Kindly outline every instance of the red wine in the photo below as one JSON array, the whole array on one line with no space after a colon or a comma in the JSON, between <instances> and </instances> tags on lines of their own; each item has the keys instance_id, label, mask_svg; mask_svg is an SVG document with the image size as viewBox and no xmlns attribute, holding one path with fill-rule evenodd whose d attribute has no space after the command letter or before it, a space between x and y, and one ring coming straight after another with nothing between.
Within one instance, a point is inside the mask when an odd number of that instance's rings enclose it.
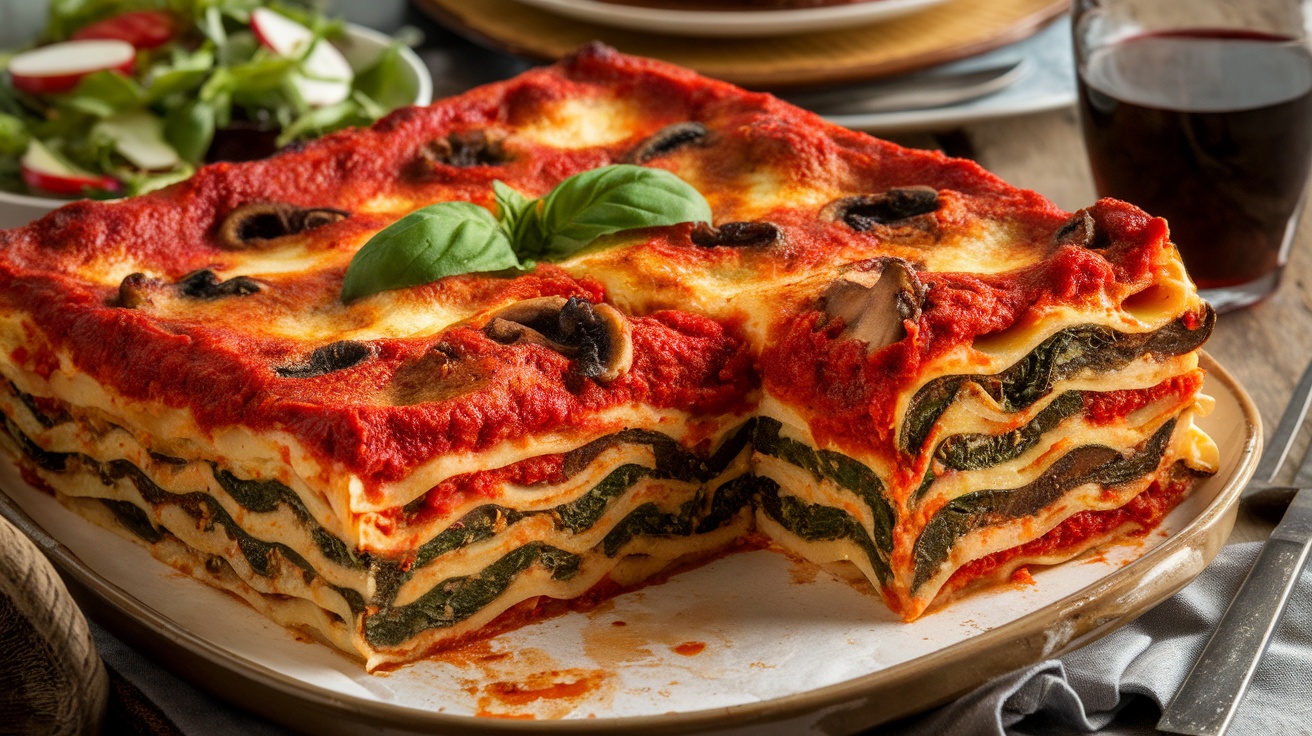
<instances>
[{"instance_id":1,"label":"red wine","mask_svg":"<svg viewBox=\"0 0 1312 736\"><path fill-rule=\"evenodd\" d=\"M1312 148L1312 52L1288 38L1240 31L1192 30L1139 36L1090 52L1081 71L1080 97L1084 132L1099 194L1125 200L1166 219L1189 272L1200 288L1218 288L1246 284L1275 273L1283 264L1285 244L1302 199Z\"/></svg>"}]
</instances>

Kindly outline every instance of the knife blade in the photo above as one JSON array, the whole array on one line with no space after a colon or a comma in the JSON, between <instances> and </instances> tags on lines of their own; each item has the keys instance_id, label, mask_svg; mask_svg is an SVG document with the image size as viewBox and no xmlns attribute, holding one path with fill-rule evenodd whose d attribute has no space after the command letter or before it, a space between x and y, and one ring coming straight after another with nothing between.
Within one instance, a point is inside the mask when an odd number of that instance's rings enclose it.
<instances>
[{"instance_id":1,"label":"knife blade","mask_svg":"<svg viewBox=\"0 0 1312 736\"><path fill-rule=\"evenodd\" d=\"M889 81L780 95L787 101L823 115L859 114L940 107L964 102L994 93L1012 85L1028 72L1028 61L1018 59L970 71L932 72L910 75Z\"/></svg>"},{"instance_id":2,"label":"knife blade","mask_svg":"<svg viewBox=\"0 0 1312 736\"><path fill-rule=\"evenodd\" d=\"M1258 479L1245 489L1243 497L1267 504L1279 503L1285 498L1293 498L1221 619L1206 646L1157 724L1158 730L1195 736L1218 736L1226 732L1249 685L1312 548L1312 452L1306 452L1295 477L1295 488L1271 485L1289 453L1312 402L1312 362L1303 373L1273 437L1262 454L1256 473Z\"/></svg>"},{"instance_id":3,"label":"knife blade","mask_svg":"<svg viewBox=\"0 0 1312 736\"><path fill-rule=\"evenodd\" d=\"M1158 730L1196 736L1218 736L1225 733L1250 682L1312 547L1312 489L1302 489L1295 496L1287 512L1266 543L1202 653L1157 725Z\"/></svg>"},{"instance_id":4,"label":"knife blade","mask_svg":"<svg viewBox=\"0 0 1312 736\"><path fill-rule=\"evenodd\" d=\"M1312 401L1312 362L1301 377L1274 433L1266 444L1254 474L1254 478L1241 494L1241 502L1246 509L1263 518L1273 522L1279 522L1300 487L1312 487L1312 467L1303 467L1291 485L1272 485L1294 444Z\"/></svg>"}]
</instances>

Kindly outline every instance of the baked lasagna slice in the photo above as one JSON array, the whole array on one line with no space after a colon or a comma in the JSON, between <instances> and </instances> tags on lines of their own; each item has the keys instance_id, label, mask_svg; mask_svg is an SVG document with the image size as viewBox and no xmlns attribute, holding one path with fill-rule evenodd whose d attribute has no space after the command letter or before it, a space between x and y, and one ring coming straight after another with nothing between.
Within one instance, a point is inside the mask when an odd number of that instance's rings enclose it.
<instances>
[{"instance_id":1,"label":"baked lasagna slice","mask_svg":"<svg viewBox=\"0 0 1312 736\"><path fill-rule=\"evenodd\" d=\"M1208 408L1197 358L1215 318L1188 281L1162 221L1109 199L1073 215L966 162L906 149L831 125L782 101L595 46L566 61L259 162L208 166L187 182L141 198L72 204L24 228L0 233L0 435L29 480L88 518L138 540L165 562L241 597L269 617L362 657L372 669L610 595L738 546L775 541L812 561L852 563L905 619L1024 565L1056 563L1110 538L1149 530L1216 461L1216 449L1193 421ZM497 214L506 188L540 198L569 177L617 163L666 170L696 189L710 206L711 220L626 231L517 269L464 273L343 301L343 284L354 255L383 229L431 203L467 202Z\"/></svg>"}]
</instances>

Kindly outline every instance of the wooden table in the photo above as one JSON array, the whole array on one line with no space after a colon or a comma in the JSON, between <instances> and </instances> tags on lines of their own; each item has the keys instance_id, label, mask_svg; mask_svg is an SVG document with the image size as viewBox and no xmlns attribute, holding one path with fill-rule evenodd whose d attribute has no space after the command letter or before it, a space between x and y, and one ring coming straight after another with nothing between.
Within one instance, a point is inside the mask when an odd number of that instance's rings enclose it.
<instances>
[{"instance_id":1,"label":"wooden table","mask_svg":"<svg viewBox=\"0 0 1312 736\"><path fill-rule=\"evenodd\" d=\"M1301 221L1281 288L1270 298L1253 307L1220 316L1206 350L1243 384L1260 410L1266 433L1273 431L1298 378L1312 356L1312 216ZM1036 190L1070 212L1093 203L1097 197L1081 137L1077 112L1073 109L981 123L946 133L887 136L904 145L925 148L938 148L951 155L970 157L1014 185ZM1274 525L1241 508L1231 542L1266 539ZM1299 443L1290 457L1300 459L1306 443Z\"/></svg>"}]
</instances>

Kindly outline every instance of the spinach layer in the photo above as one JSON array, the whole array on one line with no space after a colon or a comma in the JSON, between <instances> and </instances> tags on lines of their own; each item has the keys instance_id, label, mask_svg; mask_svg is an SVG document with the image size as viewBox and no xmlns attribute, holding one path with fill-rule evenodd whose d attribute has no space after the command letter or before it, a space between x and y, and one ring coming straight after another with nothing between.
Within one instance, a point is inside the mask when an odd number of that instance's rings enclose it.
<instances>
[{"instance_id":1,"label":"spinach layer","mask_svg":"<svg viewBox=\"0 0 1312 736\"><path fill-rule=\"evenodd\" d=\"M1169 420L1133 454L1126 456L1111 447L1091 445L1074 449L1052 465L1034 481L1020 488L977 491L954 499L937 512L923 530L914 548L915 573L912 588L913 592L935 575L958 540L972 531L1035 515L1078 486L1094 483L1109 487L1125 484L1150 472L1160 464L1176 421Z\"/></svg>"},{"instance_id":2,"label":"spinach layer","mask_svg":"<svg viewBox=\"0 0 1312 736\"><path fill-rule=\"evenodd\" d=\"M758 499L764 513L795 535L805 540L814 542L847 539L857 544L864 552L881 583L887 583L891 578L891 567L859 520L842 509L818 504L810 504L794 496L780 493L779 485L768 478L759 478Z\"/></svg>"},{"instance_id":3,"label":"spinach layer","mask_svg":"<svg viewBox=\"0 0 1312 736\"><path fill-rule=\"evenodd\" d=\"M1209 336L1215 324L1215 314L1210 307L1194 329L1190 329L1183 318L1150 333L1124 333L1099 325L1085 325L1066 328L1050 336L1019 361L1001 372L990 376L945 376L932 380L920 389L908 404L901 433L901 450L913 455L919 452L935 423L966 383L976 383L1009 413L1027 407L1051 391L1054 384L1086 370L1104 372L1121 368L1143 355L1161 358L1183 354L1198 348Z\"/></svg>"},{"instance_id":4,"label":"spinach layer","mask_svg":"<svg viewBox=\"0 0 1312 736\"><path fill-rule=\"evenodd\" d=\"M895 520L895 514L884 493L884 484L869 467L850 457L830 450L815 450L804 443L781 436L782 423L772 418L762 417L757 420L753 443L754 449L766 455L778 458L807 471L818 481L828 480L853 493L866 504L871 511L873 520L874 538L878 548L886 555L892 551L892 530Z\"/></svg>"}]
</instances>

